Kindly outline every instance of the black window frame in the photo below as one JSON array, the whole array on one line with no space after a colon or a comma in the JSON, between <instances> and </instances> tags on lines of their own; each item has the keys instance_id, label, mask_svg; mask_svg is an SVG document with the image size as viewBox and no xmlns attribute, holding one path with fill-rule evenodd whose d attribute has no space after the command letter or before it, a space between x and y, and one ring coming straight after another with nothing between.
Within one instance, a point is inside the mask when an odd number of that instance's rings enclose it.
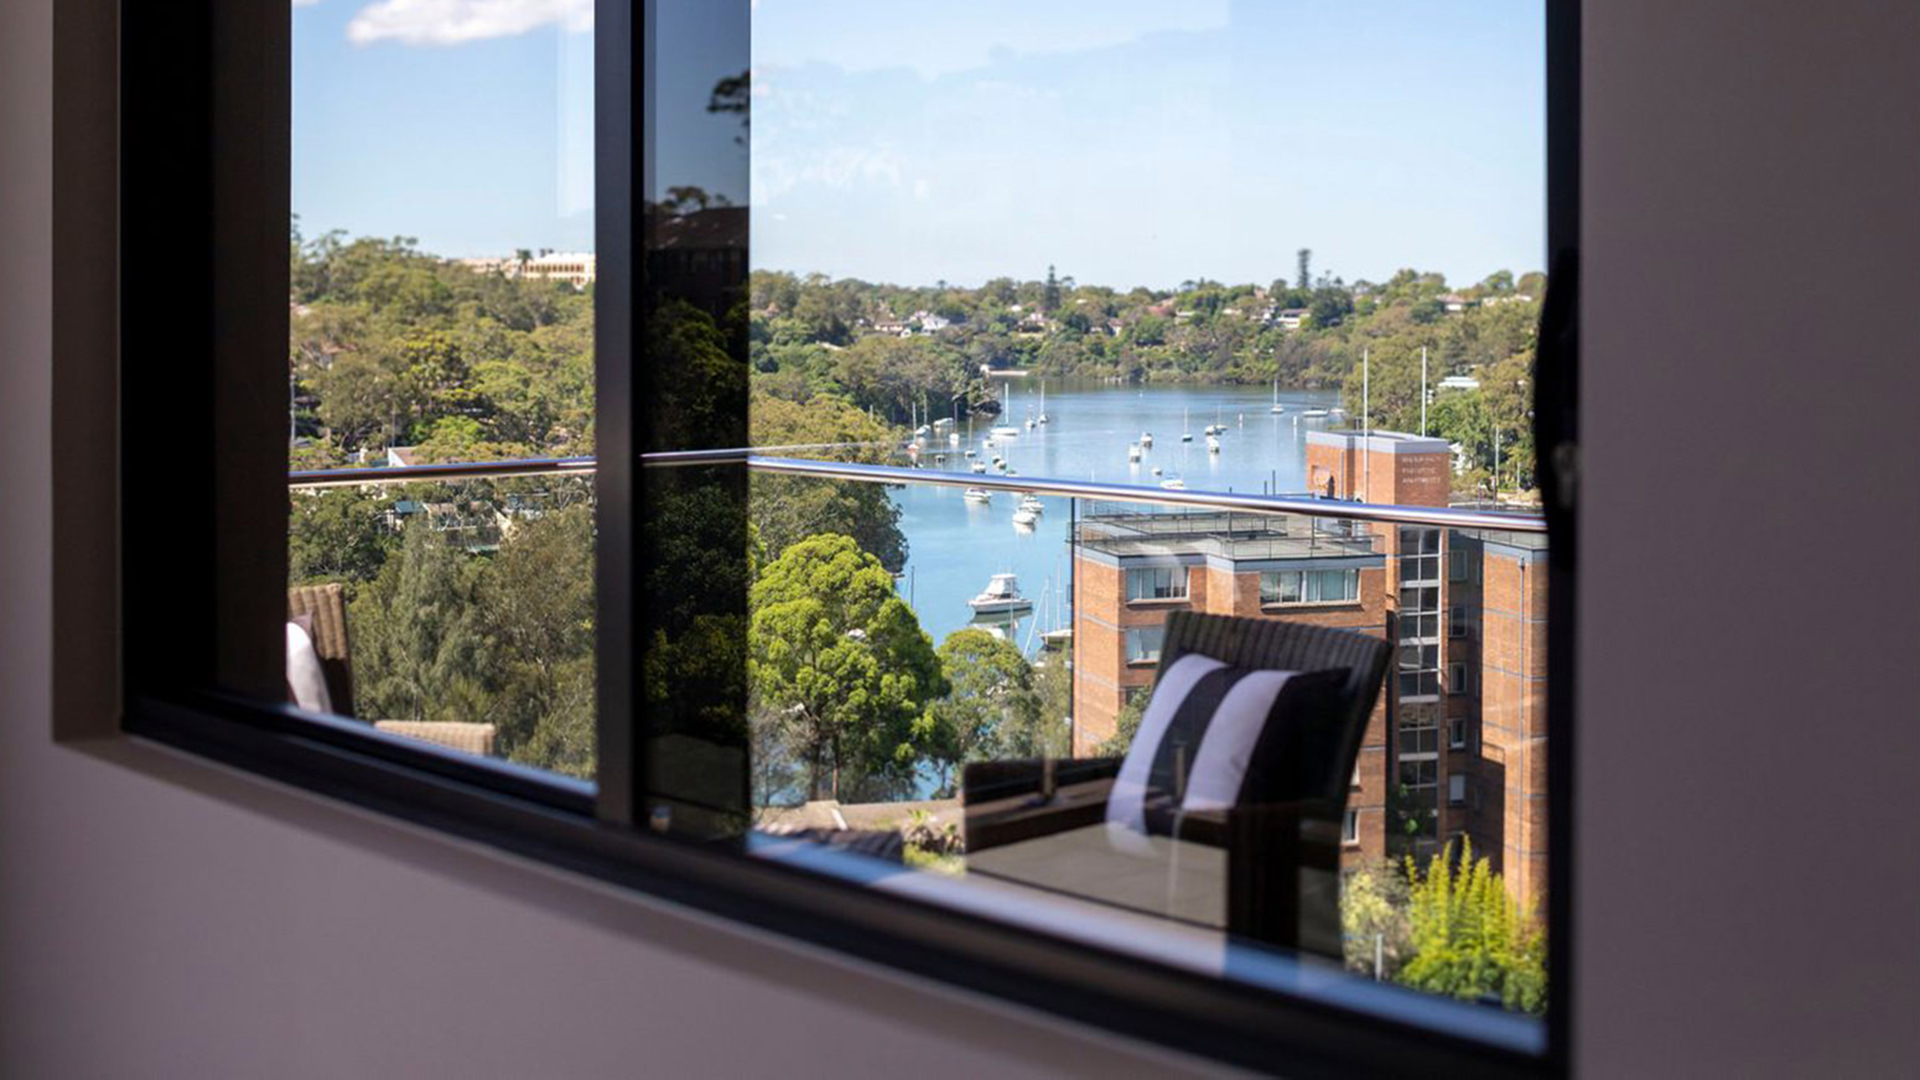
<instances>
[{"instance_id":1,"label":"black window frame","mask_svg":"<svg viewBox=\"0 0 1920 1080\"><path fill-rule=\"evenodd\" d=\"M596 786L436 749L281 704L286 479L279 454L248 456L245 447L280 446L280 419L251 405L261 378L285 379L276 362L285 342L290 11L286 5L227 0L121 6L120 105L120 418L123 731L325 796L884 965L1222 1062L1303 1075L1471 1071L1479 1075L1564 1075L1570 1062L1571 986L1572 631L1576 591L1572 488L1577 465L1574 303L1578 226L1579 0L1546 0L1549 295L1543 320L1535 411L1551 537L1548 710L1559 751L1550 756L1549 993L1545 1053L1534 1055L1273 990L1177 970L1001 922L903 899L840 879L636 829L640 749L625 718L639 699L634 657L638 394L626 357L633 343L636 155L646 20L625 0L596 3L596 195L600 657L599 779Z\"/></svg>"}]
</instances>

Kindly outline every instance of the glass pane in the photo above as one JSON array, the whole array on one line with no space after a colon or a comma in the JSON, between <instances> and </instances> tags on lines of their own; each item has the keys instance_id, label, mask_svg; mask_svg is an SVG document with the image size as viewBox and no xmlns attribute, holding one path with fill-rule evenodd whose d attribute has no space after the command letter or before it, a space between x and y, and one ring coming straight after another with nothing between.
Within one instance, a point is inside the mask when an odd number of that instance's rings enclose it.
<instances>
[{"instance_id":1,"label":"glass pane","mask_svg":"<svg viewBox=\"0 0 1920 1080\"><path fill-rule=\"evenodd\" d=\"M1497 987L1459 982L1538 1013L1543 655L1505 669L1515 680L1497 700L1489 690L1484 747L1445 757L1442 708L1482 708L1474 699L1441 702L1441 622L1450 605L1477 609L1523 577L1536 590L1545 550L1525 532L1480 537L1468 560L1489 565L1488 600L1447 579L1441 532L1207 503L1209 493L1312 494L1420 507L1476 505L1497 479L1481 452L1528 453L1517 435L1528 408L1514 381L1526 377L1544 280L1539 271L1539 10L1508 5L1389 18L1363 7L795 5L768 0L753 10L751 281L743 307L753 445L846 468L751 482L751 851L798 860L796 838L878 854L940 876L938 885L983 890L1127 933L1312 958L1374 972L1372 934L1394 943L1382 951L1381 981L1435 990L1415 963L1413 879L1454 873L1435 838L1460 834L1488 859L1517 938L1528 943ZM1232 850L1222 837L1277 792L1222 797L1210 778L1206 729L1167 683L1183 611L1385 639L1378 700L1348 703L1369 757L1336 763L1320 836L1347 835L1313 885L1328 905L1314 933L1279 933L1232 914L1230 860L1243 870L1319 872ZM1480 643L1449 643L1446 660L1489 669L1539 623L1506 626ZM1500 814L1449 807L1442 775L1484 776ZM1191 208L1160 226L1152 251L1113 226L1146 205ZM1444 102L1450 88L1504 120L1464 128ZM1049 493L1048 481L1130 485L1092 499ZM1354 109L1390 118L1356 151L1349 127ZM1474 222L1403 208L1434 205L1436 185ZM1436 388L1421 433L1420 362L1424 348ZM1472 161L1472 177L1435 173L1434 160ZM1160 506L1142 497L1171 489L1201 501ZM1498 478L1509 504L1517 473L1505 455ZM1326 88L1365 84L1364 103Z\"/></svg>"},{"instance_id":2,"label":"glass pane","mask_svg":"<svg viewBox=\"0 0 1920 1080\"><path fill-rule=\"evenodd\" d=\"M590 779L595 765L595 500L590 468L502 476L490 466L529 459L590 458L595 452L593 62L592 20L579 5L553 4L518 19L463 18L457 5L294 4L288 390L284 401L290 470L288 680L296 704L357 719L392 734ZM406 470L435 463L474 463L469 472L419 481ZM368 467L388 470L367 483L340 484Z\"/></svg>"}]
</instances>

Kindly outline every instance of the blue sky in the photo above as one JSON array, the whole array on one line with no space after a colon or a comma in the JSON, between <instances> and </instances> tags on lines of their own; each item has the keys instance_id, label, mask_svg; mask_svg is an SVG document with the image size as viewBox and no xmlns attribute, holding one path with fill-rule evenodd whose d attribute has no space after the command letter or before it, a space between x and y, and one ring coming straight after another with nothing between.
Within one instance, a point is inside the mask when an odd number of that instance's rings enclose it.
<instances>
[{"instance_id":1,"label":"blue sky","mask_svg":"<svg viewBox=\"0 0 1920 1080\"><path fill-rule=\"evenodd\" d=\"M592 0L297 0L294 4L293 206L308 237L338 227L353 235L416 236L424 250L448 256L509 255L517 248L592 249Z\"/></svg>"},{"instance_id":2,"label":"blue sky","mask_svg":"<svg viewBox=\"0 0 1920 1080\"><path fill-rule=\"evenodd\" d=\"M1316 268L1375 281L1404 266L1441 270L1456 282L1541 267L1544 249L1544 73L1542 4L1525 0L1240 0L973 1L960 5L894 0L750 0L755 91L750 172L736 123L704 113L706 88L745 64L724 42L749 15L741 0L661 0L653 40L674 43L652 57L661 85L647 188L692 183L752 204L754 265L915 284L1042 276L1049 262L1087 284L1168 286L1193 277L1264 282L1291 274L1297 247L1313 248ZM295 203L306 229L413 235L443 254L503 254L516 247L582 248L591 245L591 49L587 0L320 0L296 8Z\"/></svg>"}]
</instances>

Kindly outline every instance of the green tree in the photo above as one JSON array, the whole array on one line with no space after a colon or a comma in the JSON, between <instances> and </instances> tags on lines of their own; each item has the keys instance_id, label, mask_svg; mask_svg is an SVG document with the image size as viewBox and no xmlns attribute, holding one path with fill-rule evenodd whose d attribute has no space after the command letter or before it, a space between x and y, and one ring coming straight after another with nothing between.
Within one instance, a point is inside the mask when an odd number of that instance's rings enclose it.
<instances>
[{"instance_id":1,"label":"green tree","mask_svg":"<svg viewBox=\"0 0 1920 1080\"><path fill-rule=\"evenodd\" d=\"M479 583L477 594L488 636L494 644L494 679L498 686L498 751L523 763L584 775L582 767L591 765L595 609L592 506L579 504L515 523Z\"/></svg>"},{"instance_id":2,"label":"green tree","mask_svg":"<svg viewBox=\"0 0 1920 1080\"><path fill-rule=\"evenodd\" d=\"M290 497L289 546L289 584L303 584L339 581L354 585L374 580L398 543L383 519L394 499L385 491L369 493L350 488L295 491Z\"/></svg>"},{"instance_id":3,"label":"green tree","mask_svg":"<svg viewBox=\"0 0 1920 1080\"><path fill-rule=\"evenodd\" d=\"M373 719L445 721L492 721L495 713L489 677L493 669L493 645L486 635L481 608L476 598L479 565L418 519L407 527L398 557L389 558L374 581L360 589L351 606L352 643L358 711Z\"/></svg>"},{"instance_id":4,"label":"green tree","mask_svg":"<svg viewBox=\"0 0 1920 1080\"><path fill-rule=\"evenodd\" d=\"M919 754L914 742L915 728L929 703L946 693L938 656L909 606L895 594L891 575L848 536L826 533L797 542L765 566L751 590L748 673L755 706L775 713L808 767L813 798L895 793L909 783Z\"/></svg>"},{"instance_id":5,"label":"green tree","mask_svg":"<svg viewBox=\"0 0 1920 1080\"><path fill-rule=\"evenodd\" d=\"M1297 271L1294 287L1299 290L1307 290L1311 287L1310 264L1312 251L1307 248L1300 248L1297 253Z\"/></svg>"},{"instance_id":6,"label":"green tree","mask_svg":"<svg viewBox=\"0 0 1920 1080\"><path fill-rule=\"evenodd\" d=\"M1041 306L1043 311L1050 314L1059 309L1061 302L1062 291L1060 282L1056 275L1054 266L1050 263L1042 295Z\"/></svg>"},{"instance_id":7,"label":"green tree","mask_svg":"<svg viewBox=\"0 0 1920 1080\"><path fill-rule=\"evenodd\" d=\"M750 513L770 556L775 558L793 544L816 533L829 532L850 535L863 550L873 553L888 570L896 573L905 565L909 543L899 526L900 509L880 485L806 478L756 475L751 478ZM823 449L792 452L799 456L867 463L883 462L891 448L891 433L887 427L845 401L820 394L803 405L771 396L756 387L750 406L750 433L755 446L809 446Z\"/></svg>"},{"instance_id":8,"label":"green tree","mask_svg":"<svg viewBox=\"0 0 1920 1080\"><path fill-rule=\"evenodd\" d=\"M1017 647L981 628L964 628L949 635L937 650L949 692L933 703L923 723L923 734L917 741L938 772L943 796L953 793L956 770L967 762L1031 756L1038 750L1042 705L1034 686L1033 669Z\"/></svg>"},{"instance_id":9,"label":"green tree","mask_svg":"<svg viewBox=\"0 0 1920 1080\"><path fill-rule=\"evenodd\" d=\"M1409 939L1412 956L1399 972L1399 982L1420 990L1470 1000L1492 995L1510 1009L1540 1014L1546 1007L1546 951L1544 934L1532 912L1521 908L1506 892L1500 875L1491 871L1487 858L1474 859L1470 842L1463 840L1456 862L1452 844L1433 857L1424 875L1409 856L1405 868L1409 886Z\"/></svg>"},{"instance_id":10,"label":"green tree","mask_svg":"<svg viewBox=\"0 0 1920 1080\"><path fill-rule=\"evenodd\" d=\"M1115 733L1096 747L1096 755L1106 757L1123 757L1127 754L1138 731L1149 696L1141 693L1125 704L1116 718Z\"/></svg>"},{"instance_id":11,"label":"green tree","mask_svg":"<svg viewBox=\"0 0 1920 1080\"><path fill-rule=\"evenodd\" d=\"M1345 962L1349 970L1374 974L1383 979L1395 979L1411 948L1407 880L1400 868L1375 858L1361 864L1344 874L1341 887L1341 913Z\"/></svg>"}]
</instances>

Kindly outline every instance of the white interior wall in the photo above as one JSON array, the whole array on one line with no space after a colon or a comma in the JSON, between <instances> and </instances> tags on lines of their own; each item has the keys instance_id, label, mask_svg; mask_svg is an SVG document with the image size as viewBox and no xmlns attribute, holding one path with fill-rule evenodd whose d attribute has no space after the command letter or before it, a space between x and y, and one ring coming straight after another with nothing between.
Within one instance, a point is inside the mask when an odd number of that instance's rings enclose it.
<instances>
[{"instance_id":1,"label":"white interior wall","mask_svg":"<svg viewBox=\"0 0 1920 1080\"><path fill-rule=\"evenodd\" d=\"M1583 1075L1803 1075L1819 1064L1843 1075L1920 1073L1910 1020L1920 1005L1920 720L1905 684L1920 655L1920 455L1911 414L1920 403L1920 17L1911 5L1835 0L1813 7L1769 0L1589 0L1586 13L1584 555L1578 778L1576 1056ZM108 356L70 323L56 344L54 304L111 304L92 278L54 291L54 250L98 193L51 173L55 140L99 138L93 124L53 125L53 0L0 4L0 798L0 1069L10 1076L202 1075L1139 1074L1169 1067L1121 1045L722 927L115 739L54 745L50 731L98 728L113 662L88 549L110 531L82 422L58 423ZM62 123L100 104L77 76L62 81ZM101 0L58 0L61 20L85 20ZM62 57L80 74L112 62L103 54Z\"/></svg>"},{"instance_id":2,"label":"white interior wall","mask_svg":"<svg viewBox=\"0 0 1920 1080\"><path fill-rule=\"evenodd\" d=\"M1583 599L1578 753L1576 1022L1580 1057L1591 1075L1920 1076L1912 1019L1920 1009L1920 712L1911 683L1920 663L1920 190L1920 4L1863 0L1586 0L1583 257Z\"/></svg>"}]
</instances>

